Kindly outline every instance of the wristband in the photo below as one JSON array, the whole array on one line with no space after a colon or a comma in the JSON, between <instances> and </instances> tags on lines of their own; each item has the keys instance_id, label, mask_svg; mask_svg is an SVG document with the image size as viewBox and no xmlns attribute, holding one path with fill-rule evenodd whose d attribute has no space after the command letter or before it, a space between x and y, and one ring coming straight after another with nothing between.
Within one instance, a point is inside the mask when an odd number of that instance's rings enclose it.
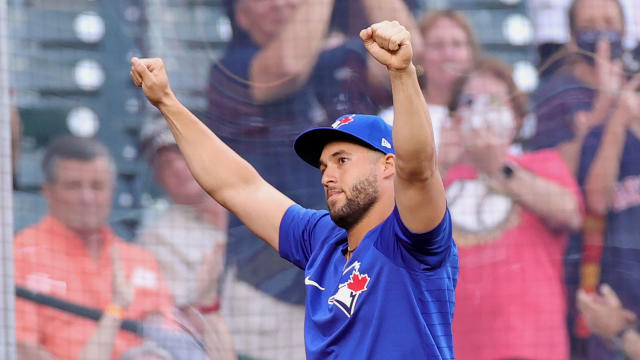
<instances>
[{"instance_id":1,"label":"wristband","mask_svg":"<svg viewBox=\"0 0 640 360\"><path fill-rule=\"evenodd\" d=\"M220 310L220 299L221 298L217 297L213 304L206 306L202 306L197 309L203 314L206 314L210 313L217 312Z\"/></svg>"},{"instance_id":2,"label":"wristband","mask_svg":"<svg viewBox=\"0 0 640 360\"><path fill-rule=\"evenodd\" d=\"M125 316L124 315L125 312L123 308L117 305L113 304L109 304L104 310L104 314L112 317L117 319L121 319Z\"/></svg>"},{"instance_id":3,"label":"wristband","mask_svg":"<svg viewBox=\"0 0 640 360\"><path fill-rule=\"evenodd\" d=\"M514 175L514 165L510 163L507 163L502 166L501 171L504 178L508 180L512 178Z\"/></svg>"}]
</instances>

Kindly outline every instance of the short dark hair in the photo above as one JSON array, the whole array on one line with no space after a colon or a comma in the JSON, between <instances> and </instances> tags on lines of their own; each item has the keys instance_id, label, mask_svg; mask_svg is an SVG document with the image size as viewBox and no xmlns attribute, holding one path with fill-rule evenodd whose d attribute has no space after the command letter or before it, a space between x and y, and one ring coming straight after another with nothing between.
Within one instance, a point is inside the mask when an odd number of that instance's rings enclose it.
<instances>
[{"instance_id":1,"label":"short dark hair","mask_svg":"<svg viewBox=\"0 0 640 360\"><path fill-rule=\"evenodd\" d=\"M569 27L571 36L575 36L576 28L576 20L578 5L583 0L573 0L569 8L568 17L569 23ZM622 22L623 32L625 29L625 21L624 10L619 0L608 0L616 4L619 10L621 16Z\"/></svg>"},{"instance_id":2,"label":"short dark hair","mask_svg":"<svg viewBox=\"0 0 640 360\"><path fill-rule=\"evenodd\" d=\"M46 182L52 184L55 180L55 173L57 162L61 159L71 159L83 161L91 161L97 158L103 158L108 159L113 178L115 175L115 163L111 154L106 146L98 140L94 139L79 137L71 135L63 135L55 138L50 142L48 146L42 161L42 169L44 173Z\"/></svg>"}]
</instances>

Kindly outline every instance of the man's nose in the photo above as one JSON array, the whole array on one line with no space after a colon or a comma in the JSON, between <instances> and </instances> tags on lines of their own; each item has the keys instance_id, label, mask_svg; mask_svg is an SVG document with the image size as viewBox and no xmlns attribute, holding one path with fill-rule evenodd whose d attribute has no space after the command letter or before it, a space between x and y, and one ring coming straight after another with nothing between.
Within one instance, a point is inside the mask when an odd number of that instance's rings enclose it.
<instances>
[{"instance_id":1,"label":"man's nose","mask_svg":"<svg viewBox=\"0 0 640 360\"><path fill-rule=\"evenodd\" d=\"M86 186L87 187L82 187L80 190L80 197L84 203L90 203L94 202L97 196L96 191L90 187Z\"/></svg>"},{"instance_id":2,"label":"man's nose","mask_svg":"<svg viewBox=\"0 0 640 360\"><path fill-rule=\"evenodd\" d=\"M324 187L328 186L336 182L335 173L328 166L324 171L321 178L321 182Z\"/></svg>"}]
</instances>

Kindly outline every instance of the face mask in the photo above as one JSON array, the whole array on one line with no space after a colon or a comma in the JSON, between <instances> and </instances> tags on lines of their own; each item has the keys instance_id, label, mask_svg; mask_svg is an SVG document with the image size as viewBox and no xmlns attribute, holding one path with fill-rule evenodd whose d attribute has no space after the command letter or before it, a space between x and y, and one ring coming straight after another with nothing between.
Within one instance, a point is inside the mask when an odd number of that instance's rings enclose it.
<instances>
[{"instance_id":1,"label":"face mask","mask_svg":"<svg viewBox=\"0 0 640 360\"><path fill-rule=\"evenodd\" d=\"M623 54L622 38L622 34L614 31L604 30L587 30L576 33L576 41L578 48L585 52L581 54L589 64L593 65L595 62L595 56L597 43L600 38L608 39L610 46L610 57L612 60L621 58Z\"/></svg>"}]
</instances>

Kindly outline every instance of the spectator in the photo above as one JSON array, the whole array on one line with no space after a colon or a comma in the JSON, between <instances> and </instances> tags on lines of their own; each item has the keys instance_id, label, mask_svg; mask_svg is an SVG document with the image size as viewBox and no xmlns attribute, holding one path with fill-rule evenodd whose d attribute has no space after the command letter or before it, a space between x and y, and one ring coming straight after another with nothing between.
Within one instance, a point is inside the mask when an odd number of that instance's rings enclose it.
<instances>
[{"instance_id":1,"label":"spectator","mask_svg":"<svg viewBox=\"0 0 640 360\"><path fill-rule=\"evenodd\" d=\"M567 59L566 64L533 94L534 109L538 122L536 135L528 142L527 147L534 149L556 147L574 173L576 172L584 137L592 126L602 123L615 103L616 95L622 84L622 35L624 31L624 15L619 0L574 0L569 9L569 20L571 39L566 51L571 54L571 59Z\"/></svg>"},{"instance_id":2,"label":"spectator","mask_svg":"<svg viewBox=\"0 0 640 360\"><path fill-rule=\"evenodd\" d=\"M579 171L584 172L578 184L584 188L584 173L588 167L582 154L585 139L593 127L608 121L619 101L619 93L625 82L622 67L622 35L625 31L623 8L618 0L573 0L569 8L568 18L571 40L565 49L569 56L564 61L564 66L551 76L534 94L534 110L538 123L535 136L525 144L528 149L539 149L553 147L559 151L576 177L580 177ZM571 330L574 353L584 355L584 340L587 330L577 318L575 295L578 286L593 291L597 287L603 238L601 215L594 214L587 205L586 225L581 233L571 237L565 257L565 276L568 300L568 322Z\"/></svg>"},{"instance_id":3,"label":"spectator","mask_svg":"<svg viewBox=\"0 0 640 360\"><path fill-rule=\"evenodd\" d=\"M43 186L43 194L49 204L49 213L37 224L21 231L15 238L14 248L15 280L16 284L37 292L82 305L106 310L100 321L110 327L125 317L139 320L154 315L164 314L171 310L171 299L158 267L151 254L116 237L107 224L115 182L115 165L106 147L95 140L64 136L51 141L42 163L46 182ZM64 359L77 358L86 346L100 336L96 322L17 298L16 303L16 328L19 357L29 359L59 358ZM141 342L138 336L120 331L110 347L112 358L117 358L124 350ZM118 282L115 271L122 266L122 281ZM120 266L112 261L112 256L122 259Z\"/></svg>"},{"instance_id":4,"label":"spectator","mask_svg":"<svg viewBox=\"0 0 640 360\"><path fill-rule=\"evenodd\" d=\"M423 92L429 104L429 111L434 131L436 146L438 146L440 138L440 130L449 115L448 105L451 100L454 82L461 76L466 73L480 52L480 46L476 40L472 29L467 19L461 12L449 10L437 10L423 15L419 23L419 27L423 41L423 52L417 55L417 59L423 70L422 81ZM384 111L381 115L387 122L391 123L393 118L393 110L391 108Z\"/></svg>"},{"instance_id":5,"label":"spectator","mask_svg":"<svg viewBox=\"0 0 640 360\"><path fill-rule=\"evenodd\" d=\"M616 105L606 122L593 128L584 141L578 175L579 183L584 186L586 204L589 213L601 219L599 230L602 240L602 256L599 264L600 278L595 280L609 285L617 294L623 306L636 314L640 313L640 290L638 286L638 275L640 260L640 200L640 162L638 158L640 151L640 73L631 78L616 96ZM590 337L589 342L589 359L609 358L615 354L598 337Z\"/></svg>"},{"instance_id":6,"label":"spectator","mask_svg":"<svg viewBox=\"0 0 640 360\"><path fill-rule=\"evenodd\" d=\"M220 276L222 272L227 235L228 212L207 194L193 177L165 121L152 121L144 130L142 141L142 154L152 167L156 181L167 193L171 202L169 208L144 225L136 240L140 245L150 251L158 262L168 285L175 304L183 316L204 336L208 329L218 333L207 346L220 352L215 359L233 358L233 343L226 324L219 312L220 304L219 292Z\"/></svg>"},{"instance_id":7,"label":"spectator","mask_svg":"<svg viewBox=\"0 0 640 360\"><path fill-rule=\"evenodd\" d=\"M608 343L618 354L622 353L628 358L632 360L640 360L640 336L637 326L637 317L634 313L623 307L619 298L610 286L606 284L601 284L599 293L587 293L581 289L578 293L577 297L578 301L578 307L583 315L590 330Z\"/></svg>"},{"instance_id":8,"label":"spectator","mask_svg":"<svg viewBox=\"0 0 640 360\"><path fill-rule=\"evenodd\" d=\"M527 99L518 90L511 76L511 69L497 60L483 58L455 85L450 109L455 115L449 127L443 129L439 160L445 180L448 203L452 213L454 236L460 252L460 279L456 293L456 315L453 322L455 355L460 359L567 359L569 352L565 317L564 287L562 281L562 257L568 236L566 230L576 230L581 226L580 195L574 178L555 149L512 155L509 150L525 113Z\"/></svg>"},{"instance_id":9,"label":"spectator","mask_svg":"<svg viewBox=\"0 0 640 360\"><path fill-rule=\"evenodd\" d=\"M563 63L566 57L566 45L570 40L570 32L568 19L566 15L573 0L530 0L528 4L529 14L534 27L534 41L537 45L540 74L543 80L554 73ZM630 50L637 46L640 35L640 29L636 14L640 9L637 0L619 0L625 14L625 31L623 43L625 48Z\"/></svg>"},{"instance_id":10,"label":"spectator","mask_svg":"<svg viewBox=\"0 0 640 360\"><path fill-rule=\"evenodd\" d=\"M388 78L385 68L368 58L360 38L349 38L335 45L335 37L327 38L334 0L227 0L226 5L233 28L233 38L221 60L212 66L210 75L208 125L226 143L252 164L265 179L299 204L316 209L325 207L325 196L318 186L320 179L318 174L305 164L290 150L296 135L307 128L320 124L327 125L345 112L378 113L380 104L388 105L391 101L390 92L384 87ZM229 321L237 347L253 357L277 358L304 358L303 327L305 290L303 272L283 260L264 243L260 241L236 218L230 220L227 260L231 267L225 293L232 300L228 307ZM397 19L412 31L416 24L402 0L387 1L363 0L362 4L370 23L386 19ZM414 36L414 43L419 46L419 36Z\"/></svg>"}]
</instances>

